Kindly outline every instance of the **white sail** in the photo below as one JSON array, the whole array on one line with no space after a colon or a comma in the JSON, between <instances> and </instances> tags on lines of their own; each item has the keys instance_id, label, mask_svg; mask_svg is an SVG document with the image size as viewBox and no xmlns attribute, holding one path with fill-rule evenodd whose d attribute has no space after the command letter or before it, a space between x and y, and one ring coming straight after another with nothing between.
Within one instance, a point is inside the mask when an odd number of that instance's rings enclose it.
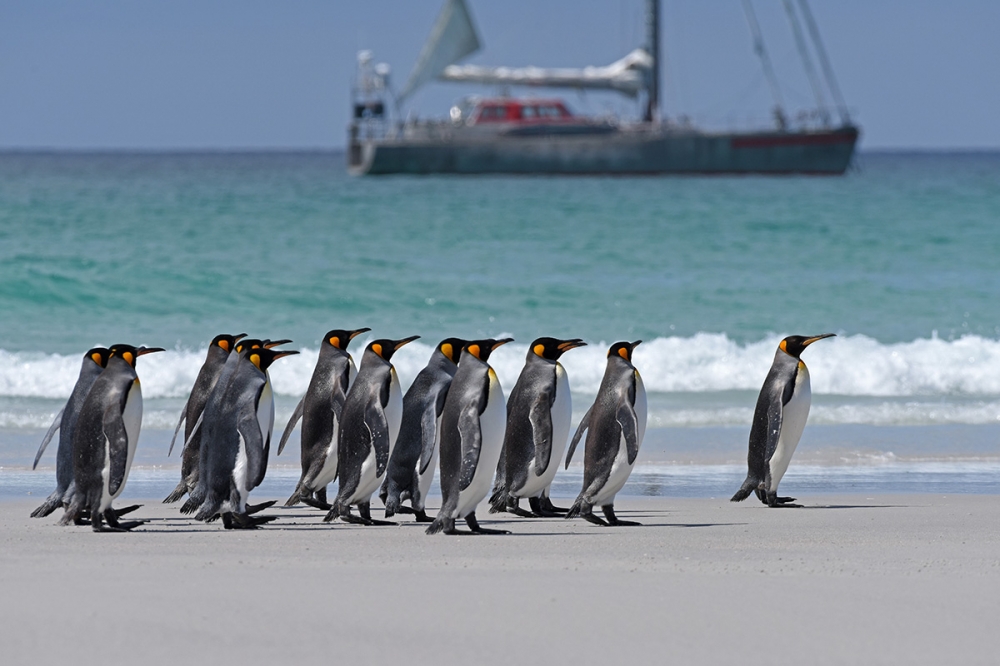
<instances>
[{"instance_id":1,"label":"white sail","mask_svg":"<svg viewBox=\"0 0 1000 666\"><path fill-rule=\"evenodd\" d=\"M428 81L440 75L446 68L479 49L480 43L464 0L448 0L439 15L428 40L421 52L399 100L403 100Z\"/></svg>"},{"instance_id":2,"label":"white sail","mask_svg":"<svg viewBox=\"0 0 1000 666\"><path fill-rule=\"evenodd\" d=\"M438 77L441 81L466 82L486 84L614 90L630 96L635 96L642 90L646 89L653 64L652 56L643 49L635 49L623 58L607 66L578 68L502 67L488 67L472 65L448 65Z\"/></svg>"}]
</instances>

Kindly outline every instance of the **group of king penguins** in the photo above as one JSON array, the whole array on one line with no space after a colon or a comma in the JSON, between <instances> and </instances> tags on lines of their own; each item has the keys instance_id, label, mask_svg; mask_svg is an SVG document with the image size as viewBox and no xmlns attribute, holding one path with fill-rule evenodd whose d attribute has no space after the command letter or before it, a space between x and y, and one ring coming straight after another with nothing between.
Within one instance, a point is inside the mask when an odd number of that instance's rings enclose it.
<instances>
[{"instance_id":1,"label":"group of king penguins","mask_svg":"<svg viewBox=\"0 0 1000 666\"><path fill-rule=\"evenodd\" d=\"M394 524L371 516L371 497L378 490L388 518L405 512L428 524L426 533L460 534L455 522L463 518L472 534L507 533L482 527L475 516L479 504L489 496L490 513L505 512L524 517L580 517L601 526L638 525L615 516L614 501L633 469L646 431L647 405L643 382L631 359L640 341L611 344L600 389L570 440L572 401L567 374L559 359L567 351L587 345L580 339L537 338L529 347L524 366L507 400L489 360L491 353L513 339L443 339L403 396L391 358L401 347L419 338L375 339L366 346L358 367L347 350L352 339L371 329L330 330L324 338L309 385L282 433L277 452L279 456L301 420L301 476L285 507L301 503L327 512L322 520L369 525ZM249 494L264 481L274 425L274 401L268 369L274 361L299 352L275 349L290 342L224 334L214 337L181 415L168 455L184 425L181 480L165 503L187 498L180 511L206 523L220 518L226 529L253 529L276 518L257 514L276 503L248 504ZM137 357L163 349L119 345L88 350L72 395L45 436L34 461L36 466L56 430L60 431L57 459L57 488L31 516L45 516L63 506L62 524L90 524L95 531L128 531L144 523L118 519L139 506L115 509L110 505L121 494L133 460L142 417L141 387L135 368ZM789 337L781 341L758 399L749 441L748 476L732 501L741 501L753 493L769 507L791 507L795 498L777 497L777 489L803 431L810 404L809 372L799 356L808 345L834 334ZM564 467L568 467L585 432L583 488L569 509L554 506L548 494L568 441ZM426 498L436 469L440 469L441 506L435 518L427 515ZM330 502L326 486L338 480L337 496ZM600 506L604 519L593 513Z\"/></svg>"}]
</instances>

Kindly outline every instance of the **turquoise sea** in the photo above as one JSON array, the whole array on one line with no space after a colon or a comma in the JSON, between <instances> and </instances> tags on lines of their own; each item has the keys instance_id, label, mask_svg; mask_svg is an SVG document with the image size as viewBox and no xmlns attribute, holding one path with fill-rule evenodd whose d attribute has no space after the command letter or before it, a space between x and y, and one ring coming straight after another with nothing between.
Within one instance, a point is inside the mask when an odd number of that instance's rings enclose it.
<instances>
[{"instance_id":1,"label":"turquoise sea","mask_svg":"<svg viewBox=\"0 0 1000 666\"><path fill-rule=\"evenodd\" d=\"M606 346L620 339L643 340L634 357L650 392L650 429L636 476L625 492L723 497L739 486L754 401L778 341L785 335L836 332L803 355L811 370L814 396L810 422L782 488L793 494L820 490L970 492L1000 493L1000 154L863 153L846 177L643 177L396 177L357 179L346 176L343 155L328 153L0 153L0 495L48 494L54 484L54 445L37 472L27 472L42 434L70 393L86 348L120 342L167 347L168 353L145 357L138 364L147 404L137 463L125 495L165 494L175 483L177 459L165 457L168 438L212 336L221 332L292 338L302 355L279 361L272 370L280 428L306 386L321 336L329 329L369 326L377 337L424 336L395 357L405 387L441 337L513 336L517 341L494 354L503 387L513 386L529 342L540 335L585 338L591 345L565 356L578 416L587 409L600 380ZM275 496L291 492L297 457L287 453L273 462L267 484ZM561 495L576 495L579 469L556 478Z\"/></svg>"}]
</instances>

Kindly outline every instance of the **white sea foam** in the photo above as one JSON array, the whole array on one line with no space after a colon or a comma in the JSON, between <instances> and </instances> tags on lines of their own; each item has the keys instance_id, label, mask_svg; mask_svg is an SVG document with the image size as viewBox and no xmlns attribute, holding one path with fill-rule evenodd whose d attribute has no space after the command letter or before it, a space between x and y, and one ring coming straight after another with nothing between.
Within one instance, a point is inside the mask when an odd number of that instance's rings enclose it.
<instances>
[{"instance_id":1,"label":"white sea foam","mask_svg":"<svg viewBox=\"0 0 1000 666\"><path fill-rule=\"evenodd\" d=\"M811 370L813 393L852 396L1000 396L1000 341L972 335L949 341L934 337L899 343L885 344L861 334L824 340L803 355ZM634 360L650 392L695 393L759 389L780 339L776 336L741 346L724 334L700 333L690 337L665 337L645 342L636 349ZM0 351L0 397L68 398L79 371L82 356ZM140 358L139 371L146 397L185 397L204 359L203 351L173 350ZM607 343L602 341L567 353L562 359L575 393L596 394L604 371ZM277 361L270 371L277 393L299 396L306 388L319 352L303 348L300 355ZM522 367L527 344L512 343L498 349L490 359L506 389L512 387ZM427 361L433 346L417 341L401 349L393 359L402 384L406 387ZM356 357L363 345L356 343Z\"/></svg>"}]
</instances>

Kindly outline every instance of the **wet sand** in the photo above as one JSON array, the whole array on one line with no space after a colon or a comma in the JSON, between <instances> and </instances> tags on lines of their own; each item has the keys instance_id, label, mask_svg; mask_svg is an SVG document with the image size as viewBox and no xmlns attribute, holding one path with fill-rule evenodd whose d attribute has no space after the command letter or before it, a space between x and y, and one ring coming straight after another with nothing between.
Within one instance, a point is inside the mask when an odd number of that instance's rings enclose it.
<instances>
[{"instance_id":1,"label":"wet sand","mask_svg":"<svg viewBox=\"0 0 1000 666\"><path fill-rule=\"evenodd\" d=\"M59 527L56 518L28 519L38 500L0 502L0 635L5 663L141 664L233 663L264 664L316 661L359 664L680 663L995 663L1000 598L1000 497L919 495L801 496L807 508L770 510L749 501L735 506L721 499L625 498L618 502L619 517L643 521L644 527L600 528L578 520L489 520L481 511L484 526L512 529L511 536L428 537L408 519L393 527L326 526L315 509L270 510L281 519L255 532L229 532L180 517L176 507L149 500L135 515L151 521L132 534L93 534L88 527Z\"/></svg>"}]
</instances>

